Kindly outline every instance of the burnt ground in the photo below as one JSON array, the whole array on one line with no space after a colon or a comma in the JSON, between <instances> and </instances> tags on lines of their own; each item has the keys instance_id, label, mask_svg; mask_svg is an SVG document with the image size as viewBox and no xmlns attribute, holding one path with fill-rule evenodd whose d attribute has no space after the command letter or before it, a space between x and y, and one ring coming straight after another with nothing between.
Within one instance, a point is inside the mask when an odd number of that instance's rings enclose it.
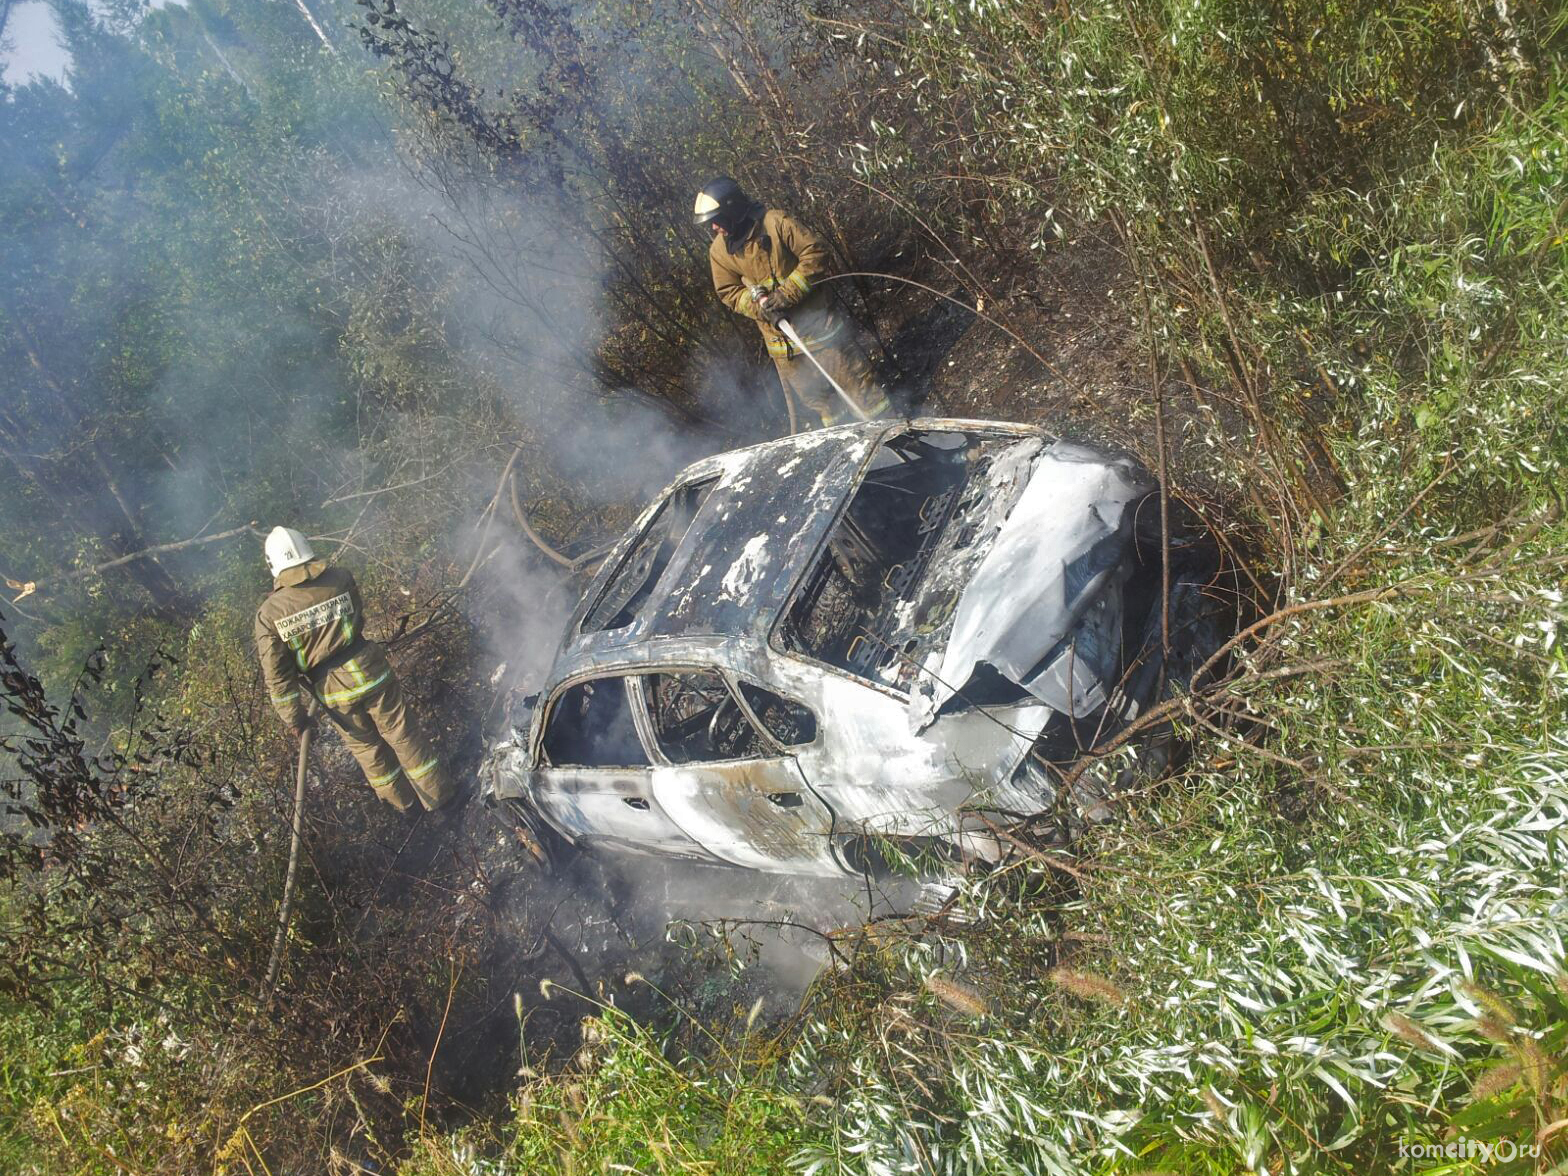
<instances>
[{"instance_id":1,"label":"burnt ground","mask_svg":"<svg viewBox=\"0 0 1568 1176\"><path fill-rule=\"evenodd\" d=\"M1134 277L1113 242L1089 236L1020 261L970 258L963 273L929 259L915 265L912 277L967 305L962 307L914 287L886 281L870 292L870 315L857 295L852 302L865 329L861 333L898 411L906 414L1015 421L1042 426L1054 434L1132 454L1153 471L1159 464L1150 370L1136 327L1138 295ZM1165 376L1164 409L1169 479L1209 507L1221 507L1227 493L1202 473L1214 458L1200 440L1217 423L1228 436L1247 433L1226 399L1193 389L1177 372ZM973 313L978 296L985 317Z\"/></svg>"},{"instance_id":2,"label":"burnt ground","mask_svg":"<svg viewBox=\"0 0 1568 1176\"><path fill-rule=\"evenodd\" d=\"M374 800L341 742L331 733L317 741L307 805L308 838L294 947L281 991L285 1014L305 1033L343 1033L333 1013L354 1008L390 1031L381 1046L393 1101L422 1101L426 1066L430 1066L430 1116L440 1123L502 1113L522 1070L561 1065L578 1049L583 1019L611 1004L698 1047L695 1023L780 1025L794 1016L813 978L846 952L864 924L908 910L920 889L912 880L801 879L648 858L563 853L550 870L538 865L506 812L472 799L454 819L399 815ZM464 667L472 661L461 649L442 649L438 638L399 652L405 688L462 776L476 775L484 743L481 720L496 688ZM280 786L280 829L286 828L286 797Z\"/></svg>"},{"instance_id":3,"label":"burnt ground","mask_svg":"<svg viewBox=\"0 0 1568 1176\"><path fill-rule=\"evenodd\" d=\"M812 980L859 925L908 909L919 889L909 880L891 880L882 891L858 881L795 879L649 859L578 856L545 870L532 858L506 814L472 801L455 821L400 817L374 803L342 745L328 737L317 756L319 775L310 803L318 831L304 912L308 939L336 942L355 967L407 972L400 1026L386 1050L406 1092L415 1092L428 1064L438 1112L448 1121L500 1111L523 1071L564 1062L577 1046L582 1019L610 1003L680 1034L693 1022L739 1023L760 999L763 1024L792 1018ZM1111 291L1127 279L1113 249L1089 241L1047 257L1039 267L999 274L984 295L982 309L1029 343L1038 357L971 311L907 285L872 291L866 339L901 413L1023 421L1148 456L1147 381L1135 367L1136 340ZM460 774L476 773L497 694L469 650L441 650L439 637L397 654L420 715L438 718L438 736ZM915 269L921 280L973 305L973 294L930 263Z\"/></svg>"},{"instance_id":4,"label":"burnt ground","mask_svg":"<svg viewBox=\"0 0 1568 1176\"><path fill-rule=\"evenodd\" d=\"M974 307L994 322L915 287L891 284L874 306L877 326L867 341L883 344L879 373L895 394L895 403L908 414L1020 421L1133 449L1137 436L1128 426L1135 410L1148 400L1146 373L1134 370L1137 345L1130 321L1112 297L1128 281L1124 265L1114 248L1094 240L1048 255L1042 266L999 272L974 262L969 268L988 288L976 291L973 278L962 284L941 268L927 263L922 280L944 294Z\"/></svg>"},{"instance_id":5,"label":"burnt ground","mask_svg":"<svg viewBox=\"0 0 1568 1176\"><path fill-rule=\"evenodd\" d=\"M299 930L341 962L327 965L379 974L401 1007L377 1010L395 1029L383 1048L395 1093L419 1095L426 1064L431 1064L432 1116L451 1123L476 1114L499 1114L525 1066L537 1070L567 1062L578 1046L583 1019L610 1005L680 1036L696 1025L783 1024L795 1015L814 976L845 954L863 924L908 910L920 889L910 880L802 879L648 858L566 853L551 870L538 865L506 812L473 799L454 820L399 815L374 802L342 744L330 737L321 741L308 808L315 830ZM472 723L444 733L462 771L477 771L481 742Z\"/></svg>"}]
</instances>

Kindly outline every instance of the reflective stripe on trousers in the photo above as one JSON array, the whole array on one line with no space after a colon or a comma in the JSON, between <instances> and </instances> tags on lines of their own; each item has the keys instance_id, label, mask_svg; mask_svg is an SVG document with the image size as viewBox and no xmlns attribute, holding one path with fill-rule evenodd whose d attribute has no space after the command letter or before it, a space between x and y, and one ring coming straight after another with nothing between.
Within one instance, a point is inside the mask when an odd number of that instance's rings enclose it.
<instances>
[{"instance_id":1,"label":"reflective stripe on trousers","mask_svg":"<svg viewBox=\"0 0 1568 1176\"><path fill-rule=\"evenodd\" d=\"M434 748L406 705L398 678L389 671L366 687L376 692L351 705L333 707L335 721L349 749L359 763L369 783L384 800L401 810L417 802L427 809L439 808L449 800L453 791Z\"/></svg>"}]
</instances>

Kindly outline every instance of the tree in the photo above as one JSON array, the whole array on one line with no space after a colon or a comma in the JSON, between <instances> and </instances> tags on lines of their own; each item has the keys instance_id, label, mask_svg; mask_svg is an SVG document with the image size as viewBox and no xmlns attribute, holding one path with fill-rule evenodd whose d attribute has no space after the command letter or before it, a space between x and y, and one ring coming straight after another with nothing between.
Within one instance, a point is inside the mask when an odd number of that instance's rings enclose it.
<instances>
[{"instance_id":1,"label":"tree","mask_svg":"<svg viewBox=\"0 0 1568 1176\"><path fill-rule=\"evenodd\" d=\"M17 523L0 540L0 568L11 581L53 580L73 564L91 566L257 518L314 518L347 483L374 482L380 460L401 469L409 452L384 450L409 413L463 415L452 399L461 390L471 414L483 419L483 391L463 382L436 308L444 276L408 237L402 210L382 206L386 188L364 177L394 170L376 94L329 53L296 8L194 0L115 27L72 0L56 6L75 61L69 86L29 85L0 107L0 148L10 162L0 186L0 503ZM110 625L189 622L225 564L214 549L195 547L118 564L108 594L87 579L68 601L93 621L60 647L57 670L77 661ZM433 428L419 440L447 462L464 450Z\"/></svg>"}]
</instances>

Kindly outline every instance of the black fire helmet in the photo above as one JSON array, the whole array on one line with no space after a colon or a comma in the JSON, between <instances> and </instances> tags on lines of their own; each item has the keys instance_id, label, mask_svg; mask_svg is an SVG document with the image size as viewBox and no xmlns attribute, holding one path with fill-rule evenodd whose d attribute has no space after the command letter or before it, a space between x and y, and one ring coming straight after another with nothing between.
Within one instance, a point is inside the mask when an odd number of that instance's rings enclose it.
<instances>
[{"instance_id":1,"label":"black fire helmet","mask_svg":"<svg viewBox=\"0 0 1568 1176\"><path fill-rule=\"evenodd\" d=\"M722 176L709 181L697 194L694 207L694 224L700 227L715 221L729 236L746 226L753 217L754 203L749 196L732 177Z\"/></svg>"}]
</instances>

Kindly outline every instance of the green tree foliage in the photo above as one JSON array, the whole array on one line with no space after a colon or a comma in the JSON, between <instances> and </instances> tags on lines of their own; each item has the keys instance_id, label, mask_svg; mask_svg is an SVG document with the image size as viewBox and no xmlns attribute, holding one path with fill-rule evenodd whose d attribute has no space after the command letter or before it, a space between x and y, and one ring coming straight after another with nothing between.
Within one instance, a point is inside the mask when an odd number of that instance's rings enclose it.
<instances>
[{"instance_id":1,"label":"green tree foliage","mask_svg":"<svg viewBox=\"0 0 1568 1176\"><path fill-rule=\"evenodd\" d=\"M410 237L406 210L380 201L397 169L372 87L323 49L296 9L205 3L159 9L122 35L95 21L83 6L60 5L74 60L70 87L25 86L0 108L0 142L8 157L0 214L8 239L0 320L5 406L0 494L17 523L0 542L0 566L17 589L36 579L44 589L21 608L41 610L59 677L103 636L115 635L117 653L146 652L176 623L195 617L209 588L232 577L235 565L201 547L124 563L107 582L86 576L67 590L60 577L133 552L258 520L301 519L321 531L367 524L358 499L334 507L341 496L455 467L449 486L462 484L462 456L491 440L485 385L467 378L441 313L443 273ZM427 514L455 505L436 482L412 505ZM466 437L455 430L457 413L470 418Z\"/></svg>"},{"instance_id":2,"label":"green tree foliage","mask_svg":"<svg viewBox=\"0 0 1568 1176\"><path fill-rule=\"evenodd\" d=\"M1186 710L1201 756L1173 784L1136 797L1123 824L1095 833L1050 902L999 878L973 886L968 901L993 921L976 933L924 934L826 999L793 1058L799 1083L830 1090L836 1106L798 1162L804 1170L987 1172L1364 1172L1423 1166L1400 1149L1460 1146L1452 1171L1546 1171L1562 1159L1564 953L1558 927L1563 790L1562 521L1556 491L1568 450L1554 405L1566 371L1562 17L1546 10L1410 5L932 5L908 48L918 101L965 124L957 186L986 180L985 217L1037 225L1041 248L1111 226L1132 271L1122 305L1142 322L1156 368L1221 404L1177 485L1217 477L1251 508L1281 595L1214 705L1201 693ZM1028 1005L1016 1001L1045 949L1058 961ZM866 167L894 171L901 148L889 132ZM1510 1145L1498 1164L1464 1142ZM974 215L955 194L948 224Z\"/></svg>"},{"instance_id":3,"label":"green tree foliage","mask_svg":"<svg viewBox=\"0 0 1568 1176\"><path fill-rule=\"evenodd\" d=\"M221 606L214 606L187 642L190 664L164 659L130 688L135 701L112 741L97 735L106 698L105 659L96 655L61 704L0 635L0 1038L7 1050L0 1071L0 1169L23 1174L121 1166L144 1172L239 1172L282 1164L327 1171L335 1153L383 1162L424 1115L403 1105L429 1063L420 1009L439 1002L449 979L437 961L469 958L471 950L453 942L448 919L425 909L402 914L382 889L388 863L372 870L357 858L390 832L367 810L363 791L313 788L309 810L312 887L293 926L281 1000L273 1005L263 987L288 836L286 777L292 751L252 687L252 655L226 638ZM376 906L377 934L359 936L370 906Z\"/></svg>"},{"instance_id":4,"label":"green tree foliage","mask_svg":"<svg viewBox=\"0 0 1568 1176\"><path fill-rule=\"evenodd\" d=\"M456 517L472 509L474 468L493 484L489 446L513 437L494 384L469 371L444 306L450 279L407 208L383 108L361 68L330 53L295 5L196 2L102 20L81 4L57 6L74 55L69 86L31 85L0 94L0 272L0 512L0 567L22 599L7 611L0 774L5 780L0 927L6 971L0 1011L6 1051L0 1170L78 1170L118 1160L138 1171L212 1171L215 1155L239 1169L313 1135L303 1124L343 1106L344 1090L259 1105L332 1072L342 1055L363 1060L421 1048L395 1010L418 1006L427 977L403 964L315 960L284 976L299 1005L265 1016L257 992L276 913L284 744L257 688L249 622L266 575L247 522L299 521L326 551L352 548L371 592L388 580L423 598L442 589ZM315 1131L307 1166L323 1171L334 1146L365 1148L364 1132L398 1138L402 1099L368 1063L354 1071L359 1108L337 1134ZM323 848L354 884L366 802L357 794L314 804ZM306 901L291 958L399 950L400 935L373 947L340 939L342 918ZM388 983L378 996L346 995L344 975ZM96 566L166 542L174 549L91 574ZM220 545L185 541L238 529Z\"/></svg>"},{"instance_id":5,"label":"green tree foliage","mask_svg":"<svg viewBox=\"0 0 1568 1176\"><path fill-rule=\"evenodd\" d=\"M1296 538L1328 522L1345 473L1324 448L1322 430L1358 427L1370 369L1423 379L1437 349L1424 324L1455 301L1391 300L1367 287L1411 248L1439 253L1494 237L1499 221L1465 202L1485 195L1429 190L1458 176L1467 155L1509 140L1496 134L1501 118L1525 118L1556 86L1563 23L1546 8L1520 13L1496 5L1203 3L1066 6L1048 11L1020 4L965 5L922 2L908 62L921 82L910 98L955 125L951 192L943 207L952 223L974 223L969 211L1034 227L1033 248L1110 225L1136 275L1125 308L1144 322L1152 350L1172 375L1207 391L1221 421L1209 444L1245 435L1227 454L1235 492L1249 494L1292 573ZM1480 358L1512 327L1500 302L1489 319L1471 299L1470 349ZM896 170L901 138L890 133L865 163L869 171ZM1446 177L1433 171L1434 151L1444 157Z\"/></svg>"}]
</instances>

